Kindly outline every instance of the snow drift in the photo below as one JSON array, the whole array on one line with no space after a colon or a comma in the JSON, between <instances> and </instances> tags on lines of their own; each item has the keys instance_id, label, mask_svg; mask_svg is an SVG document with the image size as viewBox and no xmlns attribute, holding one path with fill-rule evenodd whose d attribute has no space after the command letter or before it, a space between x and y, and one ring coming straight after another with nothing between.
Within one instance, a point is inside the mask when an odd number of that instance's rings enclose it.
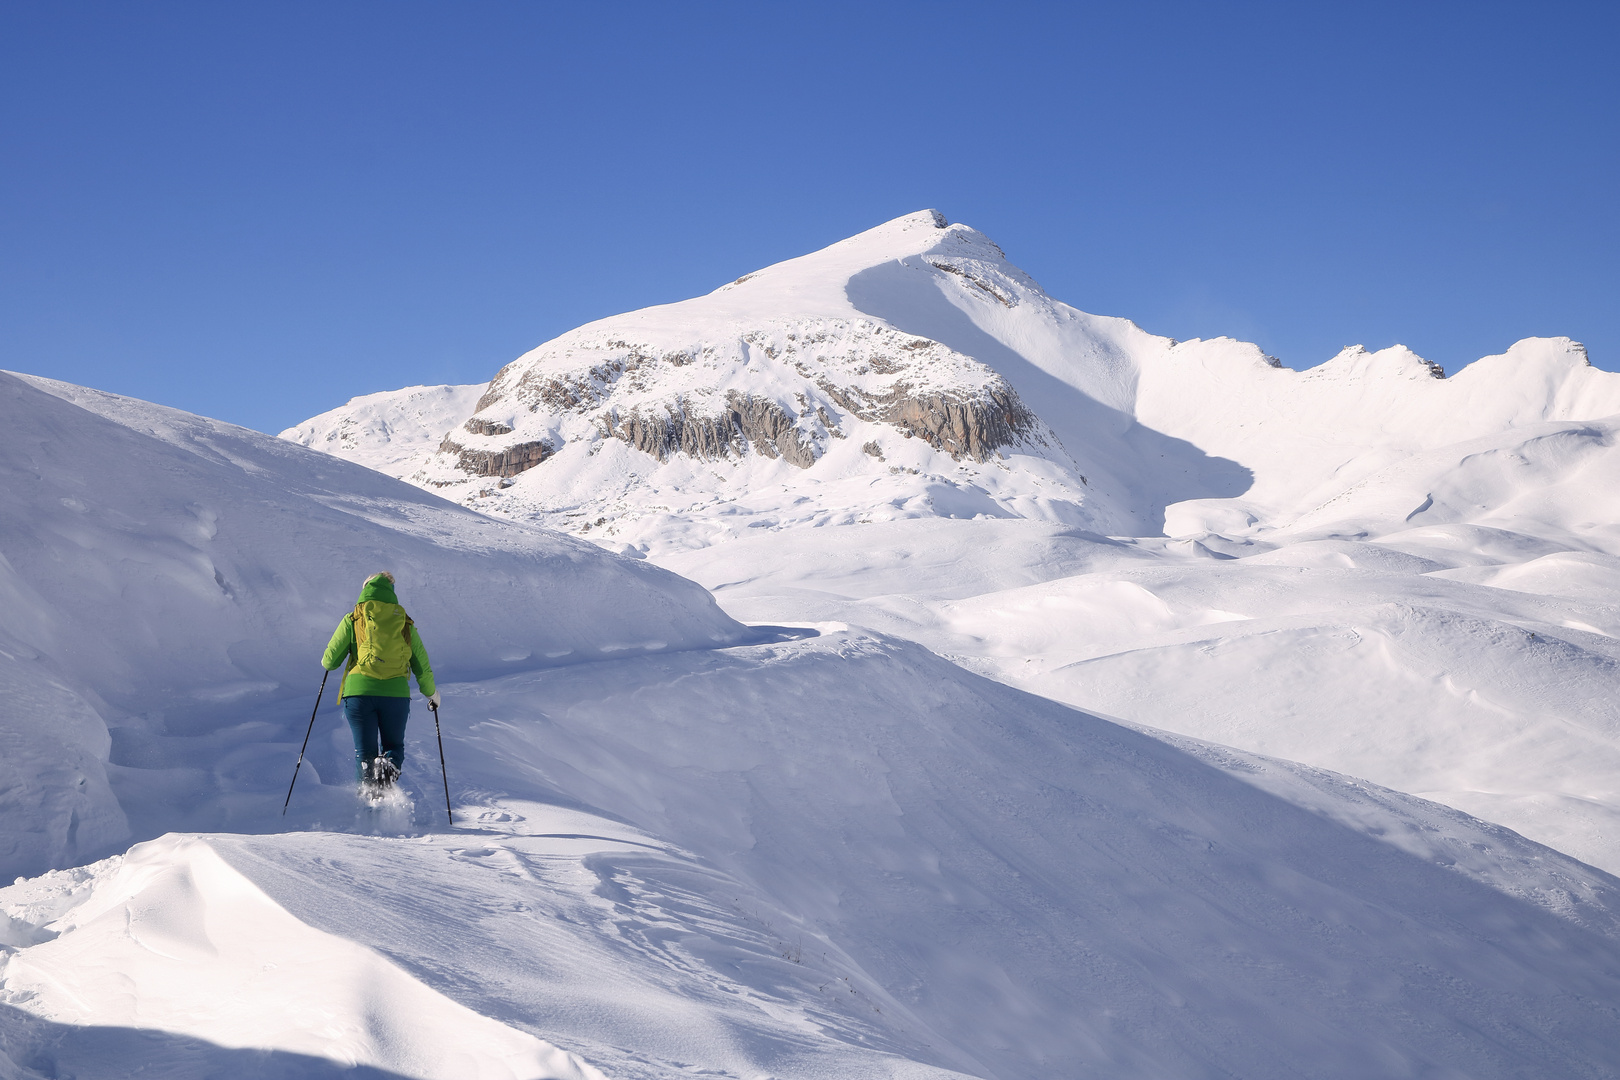
<instances>
[{"instance_id":1,"label":"snow drift","mask_svg":"<svg viewBox=\"0 0 1620 1080\"><path fill-rule=\"evenodd\" d=\"M456 679L634 651L702 647L744 639L747 630L720 613L703 590L643 562L618 559L588 544L482 517L373 472L247 430L152 405L44 380L0 373L0 477L8 510L0 524L0 683L11 706L1 724L4 837L0 873L14 876L105 854L134 832L141 839L187 822L189 809L209 805L213 827L242 825L241 792L283 771L284 745L316 694L323 644L369 572L391 568L442 677Z\"/></svg>"}]
</instances>

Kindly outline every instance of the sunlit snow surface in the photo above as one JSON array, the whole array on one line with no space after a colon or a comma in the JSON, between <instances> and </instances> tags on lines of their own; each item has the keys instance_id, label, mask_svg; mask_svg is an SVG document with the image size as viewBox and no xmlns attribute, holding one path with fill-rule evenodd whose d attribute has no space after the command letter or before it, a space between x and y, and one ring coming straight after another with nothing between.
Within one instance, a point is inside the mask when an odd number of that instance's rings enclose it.
<instances>
[{"instance_id":1,"label":"sunlit snow surface","mask_svg":"<svg viewBox=\"0 0 1620 1080\"><path fill-rule=\"evenodd\" d=\"M874 429L885 458L834 448L810 470L748 456L706 463L558 456L503 488L435 488L484 509L566 525L588 502L609 549L479 514L356 465L210 420L46 380L0 375L0 784L0 936L0 1077L989 1077L1610 1077L1620 1072L1620 886L1613 837L1617 604L1615 384L1566 341L1527 342L1442 381L1405 350L1350 351L1313 373L1282 372L1239 342L1177 343L1052 302L979 234L915 215L691 302L623 318L674 334L682 311L745 323L763 310L927 336L1007 377L1063 444L972 466ZM355 799L346 731L329 686L285 818L281 810L320 677L315 658L367 572L391 568L439 669L452 827L431 715L415 708L397 797L374 809ZM310 422L298 438L410 476L483 393L463 386L378 394Z\"/></svg>"},{"instance_id":2,"label":"sunlit snow surface","mask_svg":"<svg viewBox=\"0 0 1620 1080\"><path fill-rule=\"evenodd\" d=\"M860 323L938 342L1004 376L1061 440L1061 451L1014 446L987 463L959 460L876 424L853 429L806 470L751 454L704 463L679 455L662 465L610 438L573 445L595 465L588 497L568 452L520 475L509 489L465 481L444 491L497 514L574 530L610 548L645 556L711 588L728 611L747 622L842 621L921 641L979 671L1063 701L1130 720L1342 771L1463 808L1608 869L1620 872L1620 607L1620 375L1597 370L1568 339L1529 339L1444 377L1406 348L1350 349L1307 372L1273 366L1254 345L1225 339L1173 342L1120 319L1088 315L1048 296L983 234L923 211L757 273L700 298L599 321L518 358L506 378L598 339L648 341L694 354L789 324ZM284 436L321 446L352 426L379 427L379 409L419 410L421 388L360 399ZM359 439L338 452L403 477L422 476L435 448L399 460L387 442ZM678 378L770 385L785 375L754 349L720 373L682 365ZM882 445L883 462L858 451L868 435ZM437 421L448 432L460 427L448 410Z\"/></svg>"}]
</instances>

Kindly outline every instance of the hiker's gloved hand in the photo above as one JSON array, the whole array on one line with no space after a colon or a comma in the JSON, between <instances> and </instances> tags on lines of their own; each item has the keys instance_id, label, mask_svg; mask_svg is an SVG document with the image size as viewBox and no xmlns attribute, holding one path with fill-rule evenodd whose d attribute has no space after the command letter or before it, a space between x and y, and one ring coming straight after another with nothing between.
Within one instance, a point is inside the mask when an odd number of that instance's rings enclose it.
<instances>
[{"instance_id":1,"label":"hiker's gloved hand","mask_svg":"<svg viewBox=\"0 0 1620 1080\"><path fill-rule=\"evenodd\" d=\"M428 701L431 709L437 711L440 705L440 693L436 691L436 692L428 696Z\"/></svg>"}]
</instances>

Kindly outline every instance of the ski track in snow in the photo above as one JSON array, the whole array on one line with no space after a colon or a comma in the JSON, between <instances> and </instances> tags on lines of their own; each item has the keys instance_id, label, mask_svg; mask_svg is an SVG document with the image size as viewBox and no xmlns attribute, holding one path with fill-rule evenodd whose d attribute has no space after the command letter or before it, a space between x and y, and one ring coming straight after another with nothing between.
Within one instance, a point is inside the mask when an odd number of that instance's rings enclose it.
<instances>
[{"instance_id":1,"label":"ski track in snow","mask_svg":"<svg viewBox=\"0 0 1620 1080\"><path fill-rule=\"evenodd\" d=\"M1443 380L1408 350L1348 350L1313 372L1280 371L1244 342L1176 342L1054 302L979 233L920 213L687 302L594 323L519 359L502 382L628 356L634 376L596 388L640 409L737 390L777 398L816 460L805 469L751 448L658 462L571 412L479 413L488 431L557 441L556 456L501 485L456 474L440 443L506 437L465 431L486 387L421 387L367 396L275 438L49 379L0 374L0 689L11 707L0 720L0 894L0 1080L63 1076L619 1078L1616 1077L1620 1069L1620 910L1615 673L1620 622L1620 384L1562 338L1525 342ZM396 571L444 685L443 738L456 824L448 826L430 714L414 709L401 786L377 808L355 800L348 732L327 694L285 818L281 806L319 676L314 661L365 573ZM897 371L917 389L963 393L1003 377L1046 426L983 460L963 459L817 397L835 375L887 394ZM500 521L370 470L412 478Z\"/></svg>"}]
</instances>

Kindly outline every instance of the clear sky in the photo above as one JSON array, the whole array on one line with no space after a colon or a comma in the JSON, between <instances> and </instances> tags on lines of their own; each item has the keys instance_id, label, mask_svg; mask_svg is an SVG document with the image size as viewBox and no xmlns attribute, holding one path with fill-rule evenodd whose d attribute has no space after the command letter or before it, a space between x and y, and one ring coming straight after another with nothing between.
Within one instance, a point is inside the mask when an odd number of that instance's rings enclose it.
<instances>
[{"instance_id":1,"label":"clear sky","mask_svg":"<svg viewBox=\"0 0 1620 1080\"><path fill-rule=\"evenodd\" d=\"M1567 335L1587 343L1598 366L1620 369L1620 146L1619 5L1612 3L646 3L0 3L0 366L127 393L274 432L358 394L420 383L483 381L520 352L595 317L696 295L747 272L928 206L985 231L1057 298L1179 338L1225 334L1256 341L1292 367L1312 367L1348 344L1406 344L1450 370L1529 335Z\"/></svg>"}]
</instances>

